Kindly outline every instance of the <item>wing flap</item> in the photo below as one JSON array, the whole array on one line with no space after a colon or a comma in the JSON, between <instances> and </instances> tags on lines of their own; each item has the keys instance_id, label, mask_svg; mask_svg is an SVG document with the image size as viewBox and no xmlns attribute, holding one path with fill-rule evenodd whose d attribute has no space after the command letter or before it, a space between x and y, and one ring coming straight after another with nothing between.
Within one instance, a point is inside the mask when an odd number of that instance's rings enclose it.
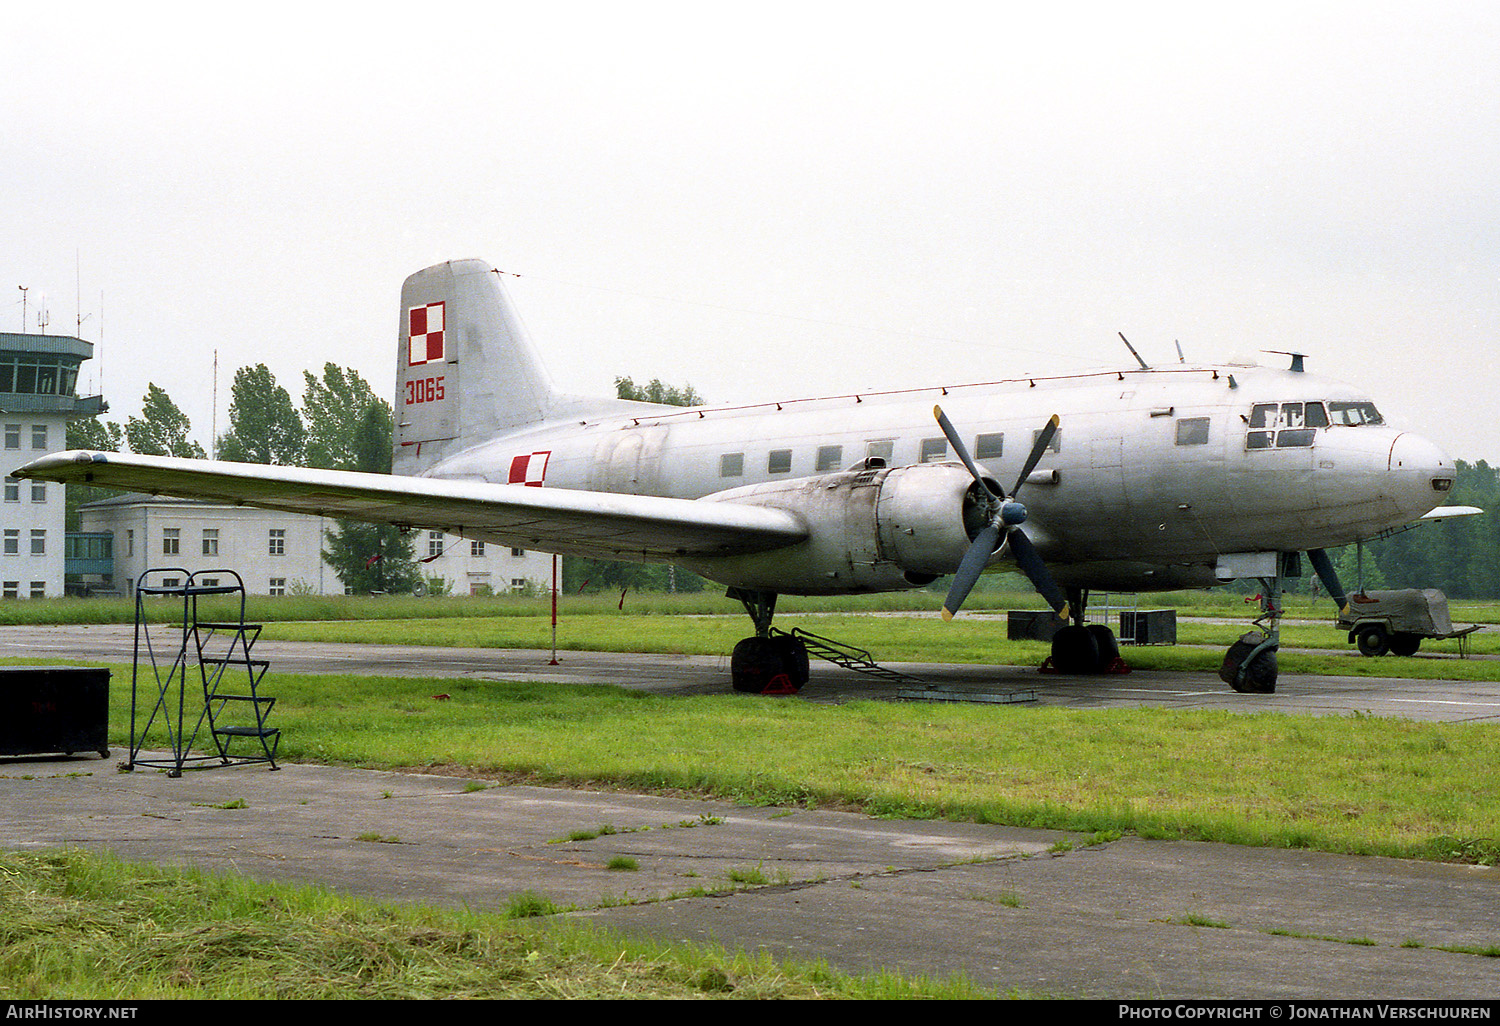
<instances>
[{"instance_id":1,"label":"wing flap","mask_svg":"<svg viewBox=\"0 0 1500 1026\"><path fill-rule=\"evenodd\" d=\"M735 555L783 547L806 539L808 531L800 518L786 511L733 503L640 496L462 480L396 476L126 454L71 451L44 456L13 472L13 477L75 483L363 521L442 530L478 540L594 558L666 561L685 556Z\"/></svg>"}]
</instances>

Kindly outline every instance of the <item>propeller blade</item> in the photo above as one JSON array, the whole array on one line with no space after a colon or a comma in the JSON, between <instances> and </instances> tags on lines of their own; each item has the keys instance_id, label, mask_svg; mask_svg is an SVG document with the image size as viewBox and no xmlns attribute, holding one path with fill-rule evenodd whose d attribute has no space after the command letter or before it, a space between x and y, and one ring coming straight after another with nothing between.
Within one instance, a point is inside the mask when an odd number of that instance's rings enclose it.
<instances>
[{"instance_id":1,"label":"propeller blade","mask_svg":"<svg viewBox=\"0 0 1500 1026\"><path fill-rule=\"evenodd\" d=\"M942 618L947 621L952 619L982 574L999 543L1001 530L998 524L992 523L977 534L964 556L954 576L943 605Z\"/></svg>"},{"instance_id":2,"label":"propeller blade","mask_svg":"<svg viewBox=\"0 0 1500 1026\"><path fill-rule=\"evenodd\" d=\"M1009 533L1007 539L1012 557L1038 593L1044 598L1062 620L1068 619L1069 605L1027 536L1021 529L1012 529Z\"/></svg>"},{"instance_id":3,"label":"propeller blade","mask_svg":"<svg viewBox=\"0 0 1500 1026\"><path fill-rule=\"evenodd\" d=\"M1047 424L1038 434L1037 439L1010 495L1014 496L1018 493L1021 487L1035 469L1051 442L1058 428L1060 421L1059 415L1054 414L1049 420Z\"/></svg>"},{"instance_id":4,"label":"propeller blade","mask_svg":"<svg viewBox=\"0 0 1500 1026\"><path fill-rule=\"evenodd\" d=\"M984 479L979 469L970 455L959 434L940 406L934 406L934 414L942 431L957 455L975 479L983 483Z\"/></svg>"}]
</instances>

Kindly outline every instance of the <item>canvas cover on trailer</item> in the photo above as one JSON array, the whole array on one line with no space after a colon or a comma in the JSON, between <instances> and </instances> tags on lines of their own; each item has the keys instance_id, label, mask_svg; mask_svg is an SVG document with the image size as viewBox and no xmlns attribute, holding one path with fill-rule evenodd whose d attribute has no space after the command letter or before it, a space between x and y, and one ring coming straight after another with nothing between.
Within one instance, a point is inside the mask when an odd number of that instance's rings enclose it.
<instances>
[{"instance_id":1,"label":"canvas cover on trailer","mask_svg":"<svg viewBox=\"0 0 1500 1026\"><path fill-rule=\"evenodd\" d=\"M1417 635L1426 638L1448 638L1467 631L1455 632L1452 625L1446 595L1439 589L1402 589L1368 592L1350 597L1347 612L1340 614L1339 627L1352 630L1361 623L1379 621L1386 624L1391 632Z\"/></svg>"}]
</instances>

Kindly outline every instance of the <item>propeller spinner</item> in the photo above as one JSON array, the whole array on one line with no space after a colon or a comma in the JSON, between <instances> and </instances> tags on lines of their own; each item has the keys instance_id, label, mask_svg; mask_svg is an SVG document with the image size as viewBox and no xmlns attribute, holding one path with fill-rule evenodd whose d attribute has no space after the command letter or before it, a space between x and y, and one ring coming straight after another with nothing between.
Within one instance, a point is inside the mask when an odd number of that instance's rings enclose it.
<instances>
[{"instance_id":1,"label":"propeller spinner","mask_svg":"<svg viewBox=\"0 0 1500 1026\"><path fill-rule=\"evenodd\" d=\"M1059 416L1053 415L1038 436L1013 488L1008 496L996 495L975 463L961 437L939 406L934 406L934 415L953 449L980 487L975 490L988 507L983 512L989 521L974 537L955 574L942 610L943 620L951 620L969 594L1000 544L1002 534L1019 568L1062 620L1068 617L1068 604L1021 526L1028 514L1016 496L1050 444L1059 424Z\"/></svg>"}]
</instances>

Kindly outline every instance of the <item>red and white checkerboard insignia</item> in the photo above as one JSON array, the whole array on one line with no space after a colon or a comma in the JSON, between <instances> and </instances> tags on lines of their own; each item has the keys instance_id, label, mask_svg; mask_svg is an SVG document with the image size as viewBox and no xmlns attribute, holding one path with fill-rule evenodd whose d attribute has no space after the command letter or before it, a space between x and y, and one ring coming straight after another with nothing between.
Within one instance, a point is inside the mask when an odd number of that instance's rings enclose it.
<instances>
[{"instance_id":1,"label":"red and white checkerboard insignia","mask_svg":"<svg viewBox=\"0 0 1500 1026\"><path fill-rule=\"evenodd\" d=\"M547 464L551 451L543 451L514 457L511 461L507 483L538 487L543 487Z\"/></svg>"},{"instance_id":2,"label":"red and white checkerboard insignia","mask_svg":"<svg viewBox=\"0 0 1500 1026\"><path fill-rule=\"evenodd\" d=\"M415 366L444 360L445 305L442 301L408 309L409 345L409 366Z\"/></svg>"}]
</instances>

